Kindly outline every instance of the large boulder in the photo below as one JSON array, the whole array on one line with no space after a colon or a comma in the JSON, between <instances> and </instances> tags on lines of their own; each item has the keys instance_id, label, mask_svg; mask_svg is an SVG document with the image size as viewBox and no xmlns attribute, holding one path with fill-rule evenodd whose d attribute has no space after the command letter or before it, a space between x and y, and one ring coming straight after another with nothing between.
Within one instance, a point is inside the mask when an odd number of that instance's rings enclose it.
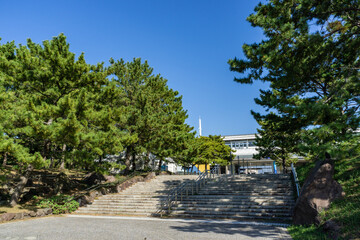
<instances>
[{"instance_id":1,"label":"large boulder","mask_svg":"<svg viewBox=\"0 0 360 240\"><path fill-rule=\"evenodd\" d=\"M86 184L90 186L95 185L106 181L108 180L104 177L105 176L99 173L93 172L94 173L87 174L83 180Z\"/></svg>"},{"instance_id":2,"label":"large boulder","mask_svg":"<svg viewBox=\"0 0 360 240\"><path fill-rule=\"evenodd\" d=\"M330 208L330 203L336 199L342 198L345 194L341 186L338 182L333 179L334 171L334 162L328 156L325 160L317 162L315 166L310 173L306 179L303 186L299 197L296 202L294 210L293 219L293 223L297 225L302 225L319 224L320 222L319 215L320 211Z\"/></svg>"}]
</instances>

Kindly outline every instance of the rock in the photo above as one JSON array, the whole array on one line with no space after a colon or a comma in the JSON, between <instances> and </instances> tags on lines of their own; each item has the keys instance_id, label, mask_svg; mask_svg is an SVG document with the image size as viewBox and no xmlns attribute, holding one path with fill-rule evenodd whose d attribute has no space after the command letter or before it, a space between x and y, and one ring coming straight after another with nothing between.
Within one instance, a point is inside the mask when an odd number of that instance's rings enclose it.
<instances>
[{"instance_id":1,"label":"rock","mask_svg":"<svg viewBox=\"0 0 360 240\"><path fill-rule=\"evenodd\" d=\"M114 176L108 175L106 176L104 176L106 180L106 182L112 183L110 182L116 182L117 180Z\"/></svg>"},{"instance_id":2,"label":"rock","mask_svg":"<svg viewBox=\"0 0 360 240\"><path fill-rule=\"evenodd\" d=\"M102 182L105 182L106 180L106 179L103 175L99 173L98 173L95 172L91 173L85 176L86 177L82 180L88 185L93 185L98 184Z\"/></svg>"},{"instance_id":3,"label":"rock","mask_svg":"<svg viewBox=\"0 0 360 240\"><path fill-rule=\"evenodd\" d=\"M23 213L23 217L24 219L32 217L30 215L30 211L28 211Z\"/></svg>"},{"instance_id":4,"label":"rock","mask_svg":"<svg viewBox=\"0 0 360 240\"><path fill-rule=\"evenodd\" d=\"M333 161L329 157L323 161L319 161L306 179L303 186L299 197L296 202L294 210L293 219L293 223L296 225L303 225L318 224L320 223L319 214L320 211L330 208L330 203L336 199L342 198L345 194L341 186L338 182L333 179L334 169L334 165Z\"/></svg>"},{"instance_id":5,"label":"rock","mask_svg":"<svg viewBox=\"0 0 360 240\"><path fill-rule=\"evenodd\" d=\"M101 195L106 195L108 190L106 188L102 187L98 189L99 193L101 193Z\"/></svg>"},{"instance_id":6,"label":"rock","mask_svg":"<svg viewBox=\"0 0 360 240\"><path fill-rule=\"evenodd\" d=\"M28 212L29 216L33 217L37 217L35 216L37 215L35 211L30 211Z\"/></svg>"},{"instance_id":7,"label":"rock","mask_svg":"<svg viewBox=\"0 0 360 240\"><path fill-rule=\"evenodd\" d=\"M46 215L44 209L38 209L36 212L36 217L41 217Z\"/></svg>"},{"instance_id":8,"label":"rock","mask_svg":"<svg viewBox=\"0 0 360 240\"><path fill-rule=\"evenodd\" d=\"M59 193L67 192L67 191L71 190L72 186L72 183L68 176L63 172L62 172L57 175L56 176L54 180L54 187L53 192L55 195Z\"/></svg>"},{"instance_id":9,"label":"rock","mask_svg":"<svg viewBox=\"0 0 360 240\"><path fill-rule=\"evenodd\" d=\"M15 215L15 213L5 213L1 215L1 220L7 222L5 221L9 221L13 219L14 219Z\"/></svg>"},{"instance_id":10,"label":"rock","mask_svg":"<svg viewBox=\"0 0 360 240\"><path fill-rule=\"evenodd\" d=\"M22 212L20 213L15 213L15 215L13 219L14 220L19 220L24 218L24 213Z\"/></svg>"},{"instance_id":11,"label":"rock","mask_svg":"<svg viewBox=\"0 0 360 240\"><path fill-rule=\"evenodd\" d=\"M45 214L45 215L49 215L52 214L52 209L50 208L44 208L43 210Z\"/></svg>"},{"instance_id":12,"label":"rock","mask_svg":"<svg viewBox=\"0 0 360 240\"><path fill-rule=\"evenodd\" d=\"M328 233L328 237L331 239L338 239L340 232L340 227L336 222L332 220L329 220L325 222L322 227L324 231Z\"/></svg>"}]
</instances>

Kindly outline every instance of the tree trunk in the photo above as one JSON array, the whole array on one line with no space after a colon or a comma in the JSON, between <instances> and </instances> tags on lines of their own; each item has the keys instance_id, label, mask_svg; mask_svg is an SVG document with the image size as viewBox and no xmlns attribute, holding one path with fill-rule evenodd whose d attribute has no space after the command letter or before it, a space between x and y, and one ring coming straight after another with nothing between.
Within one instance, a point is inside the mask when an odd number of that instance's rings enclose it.
<instances>
[{"instance_id":1,"label":"tree trunk","mask_svg":"<svg viewBox=\"0 0 360 240\"><path fill-rule=\"evenodd\" d=\"M286 165L286 160L284 157L282 160L283 169L283 173L287 173L286 167L285 163Z\"/></svg>"},{"instance_id":2,"label":"tree trunk","mask_svg":"<svg viewBox=\"0 0 360 240\"><path fill-rule=\"evenodd\" d=\"M62 151L62 157L59 169L61 170L59 171L63 171L65 168L65 158L66 144L63 144Z\"/></svg>"},{"instance_id":3,"label":"tree trunk","mask_svg":"<svg viewBox=\"0 0 360 240\"><path fill-rule=\"evenodd\" d=\"M126 150L125 159L125 163L126 169L125 167L124 174L126 175L130 172L130 168L131 162L130 157L131 159L131 154L129 150L129 149Z\"/></svg>"},{"instance_id":4,"label":"tree trunk","mask_svg":"<svg viewBox=\"0 0 360 240\"><path fill-rule=\"evenodd\" d=\"M10 205L13 206L17 205L19 201L19 200L24 188L26 185L31 174L33 170L33 166L30 164L29 164L26 171L24 175L20 177L20 181L16 186L11 196L11 198Z\"/></svg>"},{"instance_id":5,"label":"tree trunk","mask_svg":"<svg viewBox=\"0 0 360 240\"><path fill-rule=\"evenodd\" d=\"M145 161L144 166L144 168L148 167L150 162L150 152L147 152Z\"/></svg>"},{"instance_id":6,"label":"tree trunk","mask_svg":"<svg viewBox=\"0 0 360 240\"><path fill-rule=\"evenodd\" d=\"M132 159L131 157L132 163L132 170L135 171L136 171L136 155L134 151L132 154Z\"/></svg>"},{"instance_id":7,"label":"tree trunk","mask_svg":"<svg viewBox=\"0 0 360 240\"><path fill-rule=\"evenodd\" d=\"M2 165L4 168L7 164L7 154L9 153L5 152L4 155L4 157Z\"/></svg>"},{"instance_id":8,"label":"tree trunk","mask_svg":"<svg viewBox=\"0 0 360 240\"><path fill-rule=\"evenodd\" d=\"M161 158L159 162L159 167L158 167L161 172L161 168L163 160Z\"/></svg>"}]
</instances>

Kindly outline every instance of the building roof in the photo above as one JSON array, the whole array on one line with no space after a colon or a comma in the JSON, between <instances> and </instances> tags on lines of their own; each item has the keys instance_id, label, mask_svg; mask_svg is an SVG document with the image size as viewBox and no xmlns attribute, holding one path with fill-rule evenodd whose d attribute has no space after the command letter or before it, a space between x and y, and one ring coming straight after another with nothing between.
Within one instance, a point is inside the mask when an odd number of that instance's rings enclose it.
<instances>
[{"instance_id":1,"label":"building roof","mask_svg":"<svg viewBox=\"0 0 360 240\"><path fill-rule=\"evenodd\" d=\"M252 139L251 140L255 139L255 134L241 134L237 135L232 135L222 136L224 141L239 140L248 140Z\"/></svg>"}]
</instances>

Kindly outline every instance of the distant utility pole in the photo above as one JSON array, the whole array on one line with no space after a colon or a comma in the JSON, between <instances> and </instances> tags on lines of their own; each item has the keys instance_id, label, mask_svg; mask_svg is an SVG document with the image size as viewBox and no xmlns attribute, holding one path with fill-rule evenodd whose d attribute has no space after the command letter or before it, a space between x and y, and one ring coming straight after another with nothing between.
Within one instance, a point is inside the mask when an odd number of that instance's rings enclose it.
<instances>
[{"instance_id":1,"label":"distant utility pole","mask_svg":"<svg viewBox=\"0 0 360 240\"><path fill-rule=\"evenodd\" d=\"M199 136L203 135L202 134L201 120L201 117L199 117Z\"/></svg>"}]
</instances>

